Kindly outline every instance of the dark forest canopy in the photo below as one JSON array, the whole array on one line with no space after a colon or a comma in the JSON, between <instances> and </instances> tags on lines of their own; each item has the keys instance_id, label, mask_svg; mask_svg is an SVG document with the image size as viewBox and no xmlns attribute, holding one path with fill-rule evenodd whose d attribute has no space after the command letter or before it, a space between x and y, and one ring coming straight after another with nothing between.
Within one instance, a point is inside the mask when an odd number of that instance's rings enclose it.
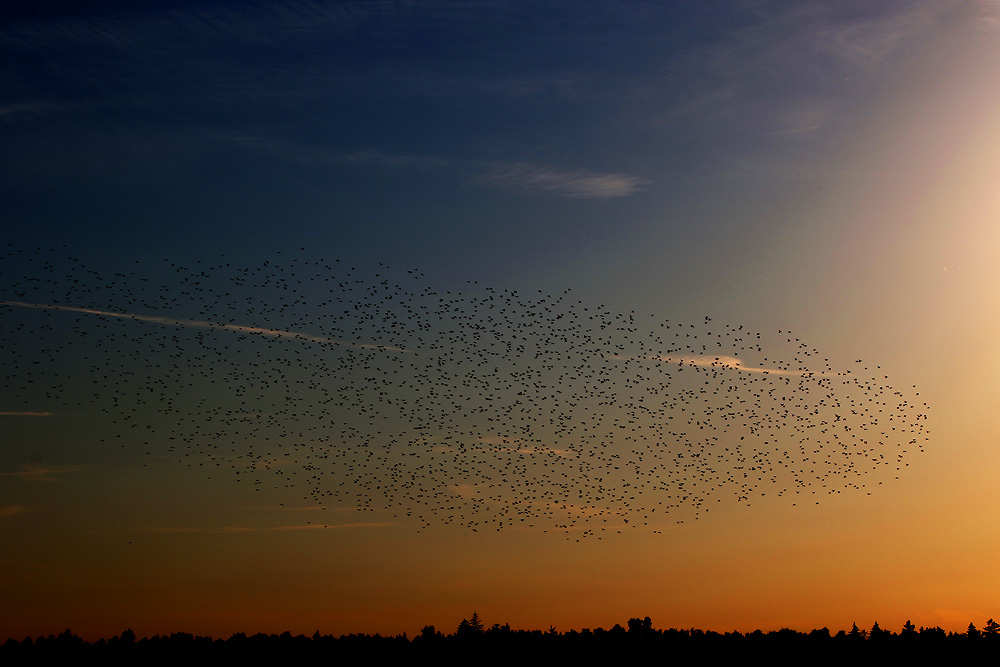
<instances>
[{"instance_id":1,"label":"dark forest canopy","mask_svg":"<svg viewBox=\"0 0 1000 667\"><path fill-rule=\"evenodd\" d=\"M943 642L951 644L1000 641L1000 624L990 618L978 629L972 621L965 632L947 632L941 627L916 627L909 620L897 631L881 628L877 622L869 629L862 629L855 624L848 630L831 631L825 627L802 632L790 629L719 632L699 629L654 629L650 617L629 619L625 626L616 623L611 629L597 628L559 632L553 625L547 630L512 629L509 624L486 626L475 612L471 618L462 620L453 633L445 633L428 624L413 638L404 633L393 636L374 634L323 635L317 631L312 635L293 635L287 631L281 634L234 634L225 640L182 632L138 638L130 628L111 638L88 642L67 630L58 635L7 639L0 649L0 655L8 656L26 651L63 651L67 650L108 651L233 651L340 650L350 650L354 648L409 650L466 646L475 643L485 646L579 647L673 645L694 646L724 644L746 646L758 643L792 642L830 645L846 645L860 642L926 645Z\"/></svg>"}]
</instances>

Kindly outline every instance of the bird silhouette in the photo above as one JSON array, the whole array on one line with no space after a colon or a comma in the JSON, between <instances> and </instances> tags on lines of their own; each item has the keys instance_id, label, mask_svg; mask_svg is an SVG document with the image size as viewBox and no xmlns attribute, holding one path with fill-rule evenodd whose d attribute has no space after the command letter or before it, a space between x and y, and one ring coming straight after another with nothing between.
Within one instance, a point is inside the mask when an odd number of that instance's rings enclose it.
<instances>
[{"instance_id":1,"label":"bird silhouette","mask_svg":"<svg viewBox=\"0 0 1000 667\"><path fill-rule=\"evenodd\" d=\"M448 523L474 530L532 528L591 536L643 527L662 534L662 523L697 518L725 499L748 505L763 496L825 495L869 488L898 473L929 438L926 403L893 388L882 370L835 370L824 356L784 329L773 337L706 316L697 326L576 301L570 291L525 293L468 282L462 290L434 289L418 269L395 271L383 263L367 274L340 261L279 253L254 267L240 267L224 260L130 265L129 270L99 272L60 250L8 248L2 264L3 366L0 413L90 411L100 413L102 439L149 456L168 456L187 466L224 470L241 482L291 493L318 505L391 512L421 528Z\"/></svg>"}]
</instances>

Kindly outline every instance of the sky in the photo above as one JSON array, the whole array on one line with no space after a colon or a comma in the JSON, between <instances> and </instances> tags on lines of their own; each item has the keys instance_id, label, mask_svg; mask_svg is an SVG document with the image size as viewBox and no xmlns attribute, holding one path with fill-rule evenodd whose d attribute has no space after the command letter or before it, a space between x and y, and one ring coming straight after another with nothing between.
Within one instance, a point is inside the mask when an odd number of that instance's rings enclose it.
<instances>
[{"instance_id":1,"label":"sky","mask_svg":"<svg viewBox=\"0 0 1000 667\"><path fill-rule=\"evenodd\" d=\"M234 632L415 633L428 623L448 632L475 610L484 621L526 628L604 628L647 615L656 626L738 630L916 624L960 630L998 616L1000 517L995 332L1000 322L1000 3L991 0L642 2L431 2L13 2L0 9L0 198L4 202L0 419L0 635L19 637L71 630L87 638L183 631L224 637ZM298 350L315 366L352 355L419 370L417 338L372 330L362 320L325 320L316 283L335 261L377 287L384 277L457 313L490 291L512 295L528 321L546 317L539 299L571 291L564 313L642 314L643 322L724 323L767 334L771 363L789 353L789 331L840 371L859 361L927 408L928 440L885 482L796 505L775 492L743 503L728 498L697 518L583 540L575 531L511 529L485 532L432 518L430 525L342 504L321 505L278 485L263 492L237 480L237 464L210 472L180 461L165 438L198 434L200 407L181 401L177 417L149 416L150 440L115 442L105 400L162 378L143 344L180 336L179 355L192 364L212 345L236 378L252 377L251 362L224 345L291 360ZM765 359L740 358L711 378L723 390L765 368ZM45 370L39 383L67 379L59 401L25 381L33 364ZM96 378L83 350L100 355L113 377ZM278 288L302 278L302 299L289 305ZM233 387L203 388L206 400L228 401ZM467 369L450 360L439 365L449 382ZM646 358L670 356L646 337ZM432 399L417 391L393 396L421 404ZM630 386L629 402L646 395L646 385ZM351 302L342 286L325 297Z\"/></svg>"}]
</instances>

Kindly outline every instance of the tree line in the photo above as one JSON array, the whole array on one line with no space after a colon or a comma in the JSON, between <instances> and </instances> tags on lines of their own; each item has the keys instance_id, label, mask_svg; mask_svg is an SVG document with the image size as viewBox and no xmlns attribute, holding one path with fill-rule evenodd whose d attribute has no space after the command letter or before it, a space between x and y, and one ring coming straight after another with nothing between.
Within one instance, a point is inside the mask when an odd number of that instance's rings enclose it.
<instances>
[{"instance_id":1,"label":"tree line","mask_svg":"<svg viewBox=\"0 0 1000 667\"><path fill-rule=\"evenodd\" d=\"M921 651L963 647L1000 655L1000 625L990 617L980 630L971 621L965 632L947 632L939 626L917 628L908 620L898 632L881 628L877 622L869 629L859 628L855 622L850 629L832 632L826 627L805 631L789 629L720 632L700 629L655 629L649 616L629 618L625 626L616 623L611 629L597 628L560 632L552 625L546 630L513 629L509 624L485 626L478 613L461 620L454 632L445 633L428 624L412 638L405 633L392 636L373 634L324 635L317 632L311 635L235 633L226 640L182 632L139 638L129 629L114 637L88 642L67 630L58 635L7 639L0 647L0 658L11 658L19 655L74 654L150 656L161 655L196 655L245 656L259 659L285 657L292 653L302 657L369 655L373 652L401 655L413 652L467 655L469 651L528 650L539 656L549 651L563 655L578 649L583 656L602 649L627 650L651 654L659 648L671 650L673 656L701 652L723 654L760 647L795 646L799 651L812 649L829 657L851 651L884 649Z\"/></svg>"}]
</instances>

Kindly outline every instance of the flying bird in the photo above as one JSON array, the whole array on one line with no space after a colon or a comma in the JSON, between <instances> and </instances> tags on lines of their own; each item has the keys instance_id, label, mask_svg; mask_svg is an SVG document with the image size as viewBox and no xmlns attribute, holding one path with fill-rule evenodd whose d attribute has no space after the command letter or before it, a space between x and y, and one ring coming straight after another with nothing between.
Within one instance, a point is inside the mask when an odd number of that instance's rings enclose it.
<instances>
[{"instance_id":1,"label":"flying bird","mask_svg":"<svg viewBox=\"0 0 1000 667\"><path fill-rule=\"evenodd\" d=\"M629 528L661 529L665 522L695 519L724 501L748 504L767 495L810 498L869 488L898 473L929 438L926 404L888 384L888 376L832 368L829 358L783 329L774 337L707 316L695 326L574 300L571 291L526 293L467 282L462 290L435 289L417 268L397 272L383 264L367 273L337 261L280 254L252 267L237 267L223 258L187 263L173 261L102 272L54 249L9 249L0 269L0 311L4 316L0 413L84 410L101 415L101 436L123 448L171 457L184 465L223 471L233 479L326 506L391 513L422 528L449 523L476 530L543 529L595 537Z\"/></svg>"}]
</instances>

